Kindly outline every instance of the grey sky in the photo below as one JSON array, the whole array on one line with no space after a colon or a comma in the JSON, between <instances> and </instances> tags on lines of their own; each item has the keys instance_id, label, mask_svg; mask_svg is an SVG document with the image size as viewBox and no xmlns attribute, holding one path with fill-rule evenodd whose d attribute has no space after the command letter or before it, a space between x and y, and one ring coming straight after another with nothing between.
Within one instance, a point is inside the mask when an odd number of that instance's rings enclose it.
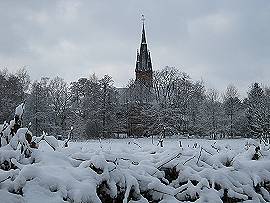
<instances>
[{"instance_id":1,"label":"grey sky","mask_svg":"<svg viewBox=\"0 0 270 203\"><path fill-rule=\"evenodd\" d=\"M219 1L213 0L185 0L164 1L154 0L150 1L136 0L107 1L103 0L95 1L72 1L68 0L58 1L14 1L0 0L0 66L13 70L26 65L33 79L39 79L42 75L52 77L57 75L71 81L95 73L100 76L107 73L113 77L116 86L125 86L130 78L134 78L134 71L136 51L139 47L141 32L140 14L144 13L146 17L146 32L148 45L151 52L154 69L159 69L167 65L176 67L186 72L195 80L205 80L208 87L214 87L223 91L227 85L232 83L236 85L242 93L246 91L251 83L257 81L262 83L269 84L270 68L270 0L230 0Z\"/></svg>"}]
</instances>

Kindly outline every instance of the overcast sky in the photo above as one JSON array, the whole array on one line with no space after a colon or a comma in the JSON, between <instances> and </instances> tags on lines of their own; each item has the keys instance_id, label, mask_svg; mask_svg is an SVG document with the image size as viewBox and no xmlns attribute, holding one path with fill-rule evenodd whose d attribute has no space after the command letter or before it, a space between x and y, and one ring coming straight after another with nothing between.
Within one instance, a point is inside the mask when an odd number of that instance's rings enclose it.
<instances>
[{"instance_id":1,"label":"overcast sky","mask_svg":"<svg viewBox=\"0 0 270 203\"><path fill-rule=\"evenodd\" d=\"M176 67L186 72L195 80L205 80L207 87L214 87L222 91L229 84L235 84L242 93L246 92L251 83L256 81L270 85L270 0L234 0L228 1L204 0L144 1L146 0L98 1L71 1L67 0L59 1L14 1L0 0L0 66L13 71L19 67L26 66L30 73L32 79L38 79L42 76L59 76L64 78L68 81L73 81L81 77L86 77L95 72L99 76L106 74L112 75L117 87L125 86L130 78L134 78L136 51L140 44L141 32L141 13L146 16L146 32L148 47L151 52L153 67L156 70L168 65Z\"/></svg>"}]
</instances>

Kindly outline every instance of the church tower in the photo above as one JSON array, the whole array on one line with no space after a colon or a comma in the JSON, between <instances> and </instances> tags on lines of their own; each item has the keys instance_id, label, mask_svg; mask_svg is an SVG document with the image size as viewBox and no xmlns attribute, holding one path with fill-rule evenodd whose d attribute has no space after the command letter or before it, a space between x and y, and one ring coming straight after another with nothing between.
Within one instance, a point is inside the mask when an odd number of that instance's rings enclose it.
<instances>
[{"instance_id":1,"label":"church tower","mask_svg":"<svg viewBox=\"0 0 270 203\"><path fill-rule=\"evenodd\" d=\"M135 74L136 72L136 82L144 85L147 87L152 87L152 79L153 75L152 64L151 59L150 52L147 47L146 37L145 30L144 22L145 20L144 16L142 16L142 35L140 48L139 52L137 49L137 56Z\"/></svg>"}]
</instances>

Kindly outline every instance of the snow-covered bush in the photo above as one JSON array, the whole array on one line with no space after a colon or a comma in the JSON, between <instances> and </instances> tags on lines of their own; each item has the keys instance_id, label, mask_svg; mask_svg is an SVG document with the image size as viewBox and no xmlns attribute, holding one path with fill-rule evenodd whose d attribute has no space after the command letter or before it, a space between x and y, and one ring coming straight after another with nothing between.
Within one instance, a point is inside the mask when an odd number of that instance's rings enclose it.
<instances>
[{"instance_id":1,"label":"snow-covered bush","mask_svg":"<svg viewBox=\"0 0 270 203\"><path fill-rule=\"evenodd\" d=\"M5 203L12 202L70 202L74 203L89 202L97 203L106 202L136 203L159 202L163 203L198 202L270 202L270 147L264 143L260 144L254 140L248 140L235 148L228 144L222 145L217 142L211 143L195 141L187 145L182 141L180 145L178 140L174 141L173 147L168 147L165 139L163 147L150 144L146 146L138 140L131 140L121 145L113 146L111 141L99 141L91 146L91 143L69 143L71 132L66 140L60 141L53 136L49 136L45 133L39 136L32 134L28 128L23 128L19 122L22 118L23 106L16 108L17 118L8 123L4 123L1 135L0 160L0 200Z\"/></svg>"}]
</instances>

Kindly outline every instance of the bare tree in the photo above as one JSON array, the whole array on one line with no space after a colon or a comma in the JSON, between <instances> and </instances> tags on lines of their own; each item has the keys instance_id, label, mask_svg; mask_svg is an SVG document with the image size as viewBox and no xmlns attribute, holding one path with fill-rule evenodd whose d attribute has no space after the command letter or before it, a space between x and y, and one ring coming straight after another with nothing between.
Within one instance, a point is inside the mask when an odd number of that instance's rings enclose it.
<instances>
[{"instance_id":1,"label":"bare tree","mask_svg":"<svg viewBox=\"0 0 270 203\"><path fill-rule=\"evenodd\" d=\"M160 71L158 71L154 72L153 77L153 87L155 95L156 100L162 107L166 107L172 103L175 89L176 82L179 76L179 73L177 69L173 67L168 67L169 66L166 67Z\"/></svg>"},{"instance_id":2,"label":"bare tree","mask_svg":"<svg viewBox=\"0 0 270 203\"><path fill-rule=\"evenodd\" d=\"M26 92L29 90L30 84L31 82L29 74L26 68L27 67L23 67L19 69L18 69L15 74L18 78L23 88L23 91Z\"/></svg>"},{"instance_id":3,"label":"bare tree","mask_svg":"<svg viewBox=\"0 0 270 203\"><path fill-rule=\"evenodd\" d=\"M215 89L209 89L207 92L206 96L206 100L204 106L204 111L206 122L205 121L206 129L206 133L212 135L213 139L216 139L216 137L218 133L221 115L221 105L219 92Z\"/></svg>"},{"instance_id":4,"label":"bare tree","mask_svg":"<svg viewBox=\"0 0 270 203\"><path fill-rule=\"evenodd\" d=\"M229 85L226 90L223 96L223 106L225 111L225 115L229 117L229 134L232 138L236 133L237 129L234 128L234 126L236 122L236 116L239 116L239 112L241 109L241 100L240 102L238 91L236 87L232 85Z\"/></svg>"},{"instance_id":5,"label":"bare tree","mask_svg":"<svg viewBox=\"0 0 270 203\"><path fill-rule=\"evenodd\" d=\"M66 122L68 114L69 107L70 105L70 95L68 89L67 83L65 82L63 78L58 77L54 77L49 83L49 95L53 111L54 111L54 118L55 126L60 126L62 130L66 130Z\"/></svg>"}]
</instances>

